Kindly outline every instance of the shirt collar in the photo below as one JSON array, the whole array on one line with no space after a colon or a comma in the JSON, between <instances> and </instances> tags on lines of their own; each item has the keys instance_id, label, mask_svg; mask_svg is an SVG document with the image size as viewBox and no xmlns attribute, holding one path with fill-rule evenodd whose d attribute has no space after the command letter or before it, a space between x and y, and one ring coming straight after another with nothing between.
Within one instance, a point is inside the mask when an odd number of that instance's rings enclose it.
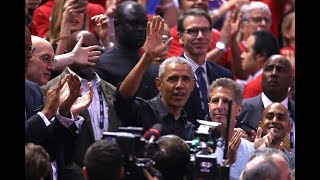
<instances>
[{"instance_id":1,"label":"shirt collar","mask_svg":"<svg viewBox=\"0 0 320 180\"><path fill-rule=\"evenodd\" d=\"M98 87L102 84L102 80L101 79L95 71L94 74L95 72L95 76L94 79L90 82L94 83L93 86L97 86ZM71 72L77 75L82 85L83 82L88 82L88 80L80 77L81 76L79 76L68 67L67 67L69 72L71 73Z\"/></svg>"},{"instance_id":2,"label":"shirt collar","mask_svg":"<svg viewBox=\"0 0 320 180\"><path fill-rule=\"evenodd\" d=\"M262 91L262 101L265 109L268 105L269 105L273 103ZM288 110L288 97L287 97L281 102L279 103L283 104Z\"/></svg>"},{"instance_id":3,"label":"shirt collar","mask_svg":"<svg viewBox=\"0 0 320 180\"><path fill-rule=\"evenodd\" d=\"M164 105L164 103L162 102L160 94L158 95L154 98L154 106L156 106L156 110L157 110L161 119L164 119L167 115L168 117L169 113ZM184 109L182 109L180 114L180 118L186 118L187 116L187 115Z\"/></svg>"},{"instance_id":4,"label":"shirt collar","mask_svg":"<svg viewBox=\"0 0 320 180\"><path fill-rule=\"evenodd\" d=\"M206 61L201 65L199 65L193 61L190 57L187 56L185 52L183 54L185 58L190 64L192 68L193 72L195 72L196 71L198 67L202 67L204 70L205 74L207 74L206 65Z\"/></svg>"}]
</instances>

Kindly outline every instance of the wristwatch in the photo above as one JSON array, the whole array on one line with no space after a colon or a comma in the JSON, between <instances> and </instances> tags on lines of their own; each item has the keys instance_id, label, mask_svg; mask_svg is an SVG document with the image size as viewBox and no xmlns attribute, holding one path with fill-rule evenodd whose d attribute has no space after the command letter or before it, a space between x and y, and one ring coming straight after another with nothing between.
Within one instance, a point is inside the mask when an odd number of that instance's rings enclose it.
<instances>
[{"instance_id":1,"label":"wristwatch","mask_svg":"<svg viewBox=\"0 0 320 180\"><path fill-rule=\"evenodd\" d=\"M219 42L216 43L216 47L219 49L224 51L225 53L227 50L227 49L224 43L219 41Z\"/></svg>"}]
</instances>

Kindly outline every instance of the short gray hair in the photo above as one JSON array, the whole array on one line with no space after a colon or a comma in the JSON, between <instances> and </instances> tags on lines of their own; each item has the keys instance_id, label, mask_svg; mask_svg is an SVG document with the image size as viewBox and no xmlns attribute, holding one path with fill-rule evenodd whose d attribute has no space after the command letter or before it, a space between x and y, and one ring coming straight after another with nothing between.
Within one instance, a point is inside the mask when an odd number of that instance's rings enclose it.
<instances>
[{"instance_id":1,"label":"short gray hair","mask_svg":"<svg viewBox=\"0 0 320 180\"><path fill-rule=\"evenodd\" d=\"M235 96L235 100L237 105L241 105L243 98L243 96L241 87L237 84L237 82L232 79L228 78L219 78L212 82L212 84L210 86L208 93L209 101L210 103L210 94L215 88L219 87L223 87L229 89L233 91Z\"/></svg>"},{"instance_id":2,"label":"short gray hair","mask_svg":"<svg viewBox=\"0 0 320 180\"><path fill-rule=\"evenodd\" d=\"M166 66L171 63L187 64L190 68L190 69L192 69L190 64L185 58L178 56L173 56L169 58L168 58L161 63L159 69L159 71L158 76L161 80L166 69ZM192 76L193 78L194 76L194 72L191 70Z\"/></svg>"},{"instance_id":3,"label":"short gray hair","mask_svg":"<svg viewBox=\"0 0 320 180\"><path fill-rule=\"evenodd\" d=\"M271 12L267 4L266 4L262 2L257 1L253 1L247 4L242 5L240 8L240 12L243 12L243 16L242 17L243 21L247 20L249 17L251 11L257 9L262 9L263 12L267 13L270 17L271 19Z\"/></svg>"}]
</instances>

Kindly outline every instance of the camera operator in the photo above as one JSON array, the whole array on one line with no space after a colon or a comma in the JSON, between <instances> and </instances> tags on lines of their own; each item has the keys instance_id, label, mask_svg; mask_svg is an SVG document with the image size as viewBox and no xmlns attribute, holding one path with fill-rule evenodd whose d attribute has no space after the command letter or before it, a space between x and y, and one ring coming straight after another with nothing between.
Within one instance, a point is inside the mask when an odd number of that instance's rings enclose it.
<instances>
[{"instance_id":1,"label":"camera operator","mask_svg":"<svg viewBox=\"0 0 320 180\"><path fill-rule=\"evenodd\" d=\"M186 177L188 171L188 167L190 160L190 151L189 147L185 141L176 135L171 134L169 135L162 136L155 142L159 145L160 149L159 151L154 151L147 155L148 156L155 161L155 168L159 170L161 172L163 180L184 180Z\"/></svg>"},{"instance_id":2,"label":"camera operator","mask_svg":"<svg viewBox=\"0 0 320 180\"><path fill-rule=\"evenodd\" d=\"M83 174L84 180L106 180L104 179L113 180L119 180L125 178L125 170L124 166L125 160L123 152L119 146L119 145L113 142L103 139L102 140L98 140L91 144L87 150L85 155L84 160ZM145 170L144 174L147 180L158 180L157 178L150 175L148 171Z\"/></svg>"},{"instance_id":3,"label":"camera operator","mask_svg":"<svg viewBox=\"0 0 320 180\"><path fill-rule=\"evenodd\" d=\"M96 140L87 150L84 159L83 175L85 180L101 180L106 179L113 180L117 180L121 179L124 175L124 168L123 166L124 160L122 152L118 145L108 141L109 140Z\"/></svg>"},{"instance_id":4,"label":"camera operator","mask_svg":"<svg viewBox=\"0 0 320 180\"><path fill-rule=\"evenodd\" d=\"M219 78L212 83L209 90L209 110L210 116L212 121L221 123L221 126L217 127L220 134L220 139L225 139L228 135L228 153L224 156L224 146L220 147L217 146L215 153L217 157L217 163L221 165L230 165L230 180L239 179L240 175L246 164L249 158L250 153L254 151L253 143L245 139L241 138L241 131L233 131L236 124L236 119L242 110L241 103L243 99L242 92L240 87L234 80L226 78ZM231 100L232 103L231 108L230 119L230 123L229 132L226 132L227 121L228 111L228 104Z\"/></svg>"},{"instance_id":5,"label":"camera operator","mask_svg":"<svg viewBox=\"0 0 320 180\"><path fill-rule=\"evenodd\" d=\"M147 29L147 36L144 48L145 52L139 61L126 77L122 83L116 88L114 101L115 109L125 126L135 126L144 128L143 133L153 126L154 124L159 123L163 126L162 135L170 134L174 134L185 140L189 140L193 139L194 125L187 121L186 113L183 108L195 86L195 81L193 72L189 63L183 57L171 57L167 59L160 65L158 78L155 79L155 84L160 92L157 96L150 100L146 100L135 96L144 73L151 64L155 58L165 51L172 39L171 37L167 42L163 44L161 35L164 30L164 20L159 16L155 16L148 22Z\"/></svg>"}]
</instances>

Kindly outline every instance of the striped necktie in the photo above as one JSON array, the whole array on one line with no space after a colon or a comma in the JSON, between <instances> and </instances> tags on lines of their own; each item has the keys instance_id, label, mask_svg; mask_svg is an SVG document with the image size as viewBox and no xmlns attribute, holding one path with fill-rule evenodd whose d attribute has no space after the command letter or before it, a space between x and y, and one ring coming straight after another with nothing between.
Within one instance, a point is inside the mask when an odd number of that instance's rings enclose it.
<instances>
[{"instance_id":1,"label":"striped necktie","mask_svg":"<svg viewBox=\"0 0 320 180\"><path fill-rule=\"evenodd\" d=\"M205 113L205 115L208 110L208 108L207 87L206 82L203 76L204 70L202 67L198 67L197 71L196 69L197 82L200 95L201 102L202 108L202 109Z\"/></svg>"},{"instance_id":2,"label":"striped necktie","mask_svg":"<svg viewBox=\"0 0 320 180\"><path fill-rule=\"evenodd\" d=\"M290 144L290 133L288 133L285 137L283 141L283 142L282 146L284 150L286 150L290 152L291 151Z\"/></svg>"}]
</instances>

